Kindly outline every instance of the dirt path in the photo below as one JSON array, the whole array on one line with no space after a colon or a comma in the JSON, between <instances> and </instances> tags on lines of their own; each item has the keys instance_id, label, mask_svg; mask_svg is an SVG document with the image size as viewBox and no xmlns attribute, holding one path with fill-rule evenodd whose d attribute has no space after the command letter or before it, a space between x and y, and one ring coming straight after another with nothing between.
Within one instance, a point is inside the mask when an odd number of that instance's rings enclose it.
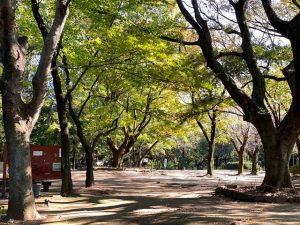
<instances>
[{"instance_id":1,"label":"dirt path","mask_svg":"<svg viewBox=\"0 0 300 225\"><path fill-rule=\"evenodd\" d=\"M173 224L230 224L234 223L239 224L300 224L300 204L283 203L279 204L257 203L248 203L235 201L213 194L215 187L230 184L259 185L264 175L254 176L246 175L237 177L233 171L217 171L216 176L212 178L204 176L206 171L161 171L145 172L136 170L120 171L98 170L95 174L96 186L90 189L80 188L84 185L85 171L73 171L73 178L75 187L82 196L71 198L63 198L58 195L59 183L53 184L49 193L52 197L43 196L37 199L39 213L46 216L45 220L36 222L35 224L72 224L76 225L99 224ZM50 199L49 207L44 203L45 199Z\"/></svg>"}]
</instances>

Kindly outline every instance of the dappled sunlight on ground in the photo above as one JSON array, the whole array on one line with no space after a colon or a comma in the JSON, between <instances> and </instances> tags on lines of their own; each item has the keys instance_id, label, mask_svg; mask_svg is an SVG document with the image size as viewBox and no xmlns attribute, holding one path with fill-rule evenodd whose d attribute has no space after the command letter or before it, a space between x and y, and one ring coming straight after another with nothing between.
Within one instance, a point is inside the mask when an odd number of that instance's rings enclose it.
<instances>
[{"instance_id":1,"label":"dappled sunlight on ground","mask_svg":"<svg viewBox=\"0 0 300 225\"><path fill-rule=\"evenodd\" d=\"M179 224L230 224L234 222L238 224L299 224L300 218L300 204L290 203L277 204L240 202L214 195L214 189L219 186L234 184L256 186L260 184L263 177L263 172L258 176L247 175L235 176L236 171L216 171L215 177L205 176L206 171L145 171L137 170L122 171L100 170L95 171L95 187L84 189L85 171L73 171L74 186L81 197L63 198L58 195L60 186L60 182L54 182L48 194L36 200L39 212L48 218L28 224L72 224L76 225L103 224L107 225L116 224ZM45 198L50 200L49 207L44 204Z\"/></svg>"}]
</instances>

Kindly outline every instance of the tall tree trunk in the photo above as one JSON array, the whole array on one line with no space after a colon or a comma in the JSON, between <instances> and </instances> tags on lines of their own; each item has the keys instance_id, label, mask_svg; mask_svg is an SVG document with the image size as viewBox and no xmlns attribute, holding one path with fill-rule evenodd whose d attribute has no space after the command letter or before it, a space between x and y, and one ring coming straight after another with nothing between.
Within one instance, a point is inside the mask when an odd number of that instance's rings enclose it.
<instances>
[{"instance_id":1,"label":"tall tree trunk","mask_svg":"<svg viewBox=\"0 0 300 225\"><path fill-rule=\"evenodd\" d=\"M281 188L294 188L292 183L290 174L289 169L289 162L294 144L296 140L291 140L291 139L283 141L278 138L274 139L277 141L269 140L268 144L262 137L262 140L265 152L265 167L266 173L262 184L262 188L266 191L277 191Z\"/></svg>"},{"instance_id":2,"label":"tall tree trunk","mask_svg":"<svg viewBox=\"0 0 300 225\"><path fill-rule=\"evenodd\" d=\"M141 167L142 159L142 154L141 149L140 147L138 151L137 162L136 160L137 167Z\"/></svg>"},{"instance_id":3,"label":"tall tree trunk","mask_svg":"<svg viewBox=\"0 0 300 225\"><path fill-rule=\"evenodd\" d=\"M86 187L92 187L94 185L94 181L93 162L94 162L93 157L93 153L92 149L90 149L86 151L86 181L85 183Z\"/></svg>"},{"instance_id":4,"label":"tall tree trunk","mask_svg":"<svg viewBox=\"0 0 300 225\"><path fill-rule=\"evenodd\" d=\"M214 143L209 143L209 147L208 162L207 175L213 176L214 174L214 157L215 147L215 143L213 142Z\"/></svg>"},{"instance_id":5,"label":"tall tree trunk","mask_svg":"<svg viewBox=\"0 0 300 225\"><path fill-rule=\"evenodd\" d=\"M124 150L120 149L116 150L118 151L113 151L113 158L112 167L118 168L122 167L121 166L122 161L121 160Z\"/></svg>"},{"instance_id":6,"label":"tall tree trunk","mask_svg":"<svg viewBox=\"0 0 300 225\"><path fill-rule=\"evenodd\" d=\"M23 220L36 219L40 217L35 206L35 201L32 190L31 162L30 155L30 138L31 128L21 116L16 116L11 112L15 110L11 102L6 99L5 94L2 99L3 103L3 114L4 126L8 151L9 164L10 170L10 178L9 201L7 213L7 219L14 218L12 219Z\"/></svg>"},{"instance_id":7,"label":"tall tree trunk","mask_svg":"<svg viewBox=\"0 0 300 225\"><path fill-rule=\"evenodd\" d=\"M62 155L61 162L62 182L60 194L65 197L72 196L73 192L73 187L71 175L71 164L70 160L71 148L68 125L67 112L67 106L66 99L64 99L61 84L61 80L59 76L58 71L56 68L58 52L53 58L52 63L52 68L55 68L51 71L51 75L52 75L55 94L57 106L57 112L59 120L60 130L60 135L61 149Z\"/></svg>"},{"instance_id":8,"label":"tall tree trunk","mask_svg":"<svg viewBox=\"0 0 300 225\"><path fill-rule=\"evenodd\" d=\"M58 46L57 51L53 55L51 66L52 70L51 69L51 74L53 79L53 83L55 94L56 101L57 105L57 111L59 120L60 130L60 137L62 157L61 160L61 168L62 176L61 195L65 197L73 195L73 186L71 176L71 168L70 157L71 147L69 138L69 134L67 114L67 103L64 98L61 83L61 81L57 67L57 61L61 48L61 42ZM45 41L49 32L46 27L45 23L39 10L39 5L37 0L31 0L32 7L32 11L44 41Z\"/></svg>"},{"instance_id":9,"label":"tall tree trunk","mask_svg":"<svg viewBox=\"0 0 300 225\"><path fill-rule=\"evenodd\" d=\"M243 174L244 164L244 151L241 151L241 149L238 153L238 175L239 175Z\"/></svg>"},{"instance_id":10,"label":"tall tree trunk","mask_svg":"<svg viewBox=\"0 0 300 225\"><path fill-rule=\"evenodd\" d=\"M69 94L68 99L69 104L69 108L70 114L76 126L77 134L78 138L79 137L81 144L85 151L86 163L87 166L86 171L86 178L85 185L86 187L90 187L94 185L94 181L93 164L93 157L92 152L93 154L93 149L89 144L84 134L83 128L78 116L75 112L72 105L72 96L73 95Z\"/></svg>"},{"instance_id":11,"label":"tall tree trunk","mask_svg":"<svg viewBox=\"0 0 300 225\"><path fill-rule=\"evenodd\" d=\"M249 156L251 156L252 166L251 171L251 175L258 175L258 161L259 147L256 147L254 152Z\"/></svg>"},{"instance_id":12,"label":"tall tree trunk","mask_svg":"<svg viewBox=\"0 0 300 225\"><path fill-rule=\"evenodd\" d=\"M61 35L68 13L68 9L69 1L61 1L57 0L55 18L48 35L43 45L36 72L32 79L32 97L29 103L23 102L22 96L24 77L26 73L26 56L25 51L27 44L27 38L22 37L25 41L20 42L17 33L17 27L15 23L15 15L16 1L0 1L0 21L1 25L0 34L0 50L3 55L3 74L1 78L1 89L4 126L7 144L10 170L10 186L7 215L7 219L26 220L38 219L39 215L36 209L34 197L32 191L32 179L30 153L30 135L37 120L47 92L47 75L50 74L51 61Z\"/></svg>"}]
</instances>

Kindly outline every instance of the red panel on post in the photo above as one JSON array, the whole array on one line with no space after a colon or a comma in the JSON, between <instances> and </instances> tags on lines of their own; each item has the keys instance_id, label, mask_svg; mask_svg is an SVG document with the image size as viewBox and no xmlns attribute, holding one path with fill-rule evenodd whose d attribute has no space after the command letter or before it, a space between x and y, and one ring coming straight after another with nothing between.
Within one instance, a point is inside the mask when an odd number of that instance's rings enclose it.
<instances>
[{"instance_id":1,"label":"red panel on post","mask_svg":"<svg viewBox=\"0 0 300 225\"><path fill-rule=\"evenodd\" d=\"M31 145L31 154L32 174L33 180L46 180L61 179L61 150L59 146L47 146Z\"/></svg>"},{"instance_id":2,"label":"red panel on post","mask_svg":"<svg viewBox=\"0 0 300 225\"><path fill-rule=\"evenodd\" d=\"M61 150L60 146L46 146L34 145L30 145L31 154L32 176L32 180L35 181L61 179ZM4 150L4 154L3 161L4 171L8 171L7 170L8 161L7 156L7 149L5 145ZM3 174L3 178L9 179L9 174L5 174L5 172Z\"/></svg>"}]
</instances>

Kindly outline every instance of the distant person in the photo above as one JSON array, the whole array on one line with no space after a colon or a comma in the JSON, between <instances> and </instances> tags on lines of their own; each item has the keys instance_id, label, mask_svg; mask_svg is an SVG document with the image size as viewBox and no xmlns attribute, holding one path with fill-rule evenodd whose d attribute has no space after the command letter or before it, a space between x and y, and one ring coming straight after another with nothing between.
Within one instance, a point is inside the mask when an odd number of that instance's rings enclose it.
<instances>
[{"instance_id":1,"label":"distant person","mask_svg":"<svg viewBox=\"0 0 300 225\"><path fill-rule=\"evenodd\" d=\"M142 167L145 168L146 168L146 166L148 162L148 158L144 158L142 161Z\"/></svg>"},{"instance_id":2,"label":"distant person","mask_svg":"<svg viewBox=\"0 0 300 225\"><path fill-rule=\"evenodd\" d=\"M165 170L166 168L167 170L167 158L164 158L163 166Z\"/></svg>"}]
</instances>

